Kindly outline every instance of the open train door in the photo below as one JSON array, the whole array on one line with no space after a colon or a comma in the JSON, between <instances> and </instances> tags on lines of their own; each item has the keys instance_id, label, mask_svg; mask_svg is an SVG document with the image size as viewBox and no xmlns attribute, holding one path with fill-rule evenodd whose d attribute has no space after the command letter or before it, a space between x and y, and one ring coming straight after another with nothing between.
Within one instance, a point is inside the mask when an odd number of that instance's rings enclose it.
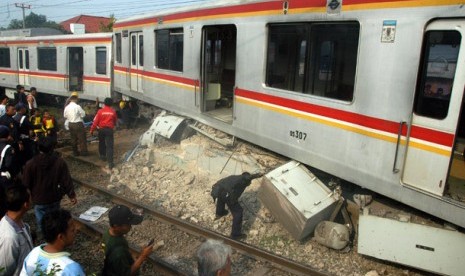
<instances>
[{"instance_id":1,"label":"open train door","mask_svg":"<svg viewBox=\"0 0 465 276\"><path fill-rule=\"evenodd\" d=\"M406 159L402 179L403 183L416 189L439 196L449 194L451 188L450 175L455 156L454 151L456 144L460 139L458 135L460 128L458 124L463 112L462 107L465 82L465 44L463 38L465 34L465 20L456 19L438 20L428 25L425 32L414 104L412 118L407 145ZM465 178L460 189L465 190ZM464 165L463 159L460 155L462 165ZM465 171L465 166L461 169Z\"/></svg>"},{"instance_id":2,"label":"open train door","mask_svg":"<svg viewBox=\"0 0 465 276\"><path fill-rule=\"evenodd\" d=\"M216 25L212 26L206 26L203 28L202 77L201 109L203 113L211 116L227 123L232 123L233 119L233 108L236 68L236 50L237 46L236 29L235 25Z\"/></svg>"},{"instance_id":3,"label":"open train door","mask_svg":"<svg viewBox=\"0 0 465 276\"><path fill-rule=\"evenodd\" d=\"M18 62L18 83L24 86L28 86L30 85L29 78L29 50L26 48L18 48L17 52Z\"/></svg>"},{"instance_id":4,"label":"open train door","mask_svg":"<svg viewBox=\"0 0 465 276\"><path fill-rule=\"evenodd\" d=\"M83 47L68 47L68 87L69 91L83 91L83 76L84 70L83 51Z\"/></svg>"},{"instance_id":5,"label":"open train door","mask_svg":"<svg viewBox=\"0 0 465 276\"><path fill-rule=\"evenodd\" d=\"M142 80L143 62L144 58L143 57L143 36L142 32L134 32L130 34L131 40L130 51L131 49L130 58L131 56L130 75L130 86L132 91L143 92L142 87Z\"/></svg>"}]
</instances>

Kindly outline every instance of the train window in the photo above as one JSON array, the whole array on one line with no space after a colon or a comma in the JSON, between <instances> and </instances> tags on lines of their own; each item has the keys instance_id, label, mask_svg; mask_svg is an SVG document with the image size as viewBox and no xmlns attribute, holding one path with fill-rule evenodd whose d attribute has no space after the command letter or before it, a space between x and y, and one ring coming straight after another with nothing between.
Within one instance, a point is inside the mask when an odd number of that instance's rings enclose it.
<instances>
[{"instance_id":1,"label":"train window","mask_svg":"<svg viewBox=\"0 0 465 276\"><path fill-rule=\"evenodd\" d=\"M143 53L143 35L139 35L139 65L142 66L143 66L143 59L144 61L143 56L144 56Z\"/></svg>"},{"instance_id":2,"label":"train window","mask_svg":"<svg viewBox=\"0 0 465 276\"><path fill-rule=\"evenodd\" d=\"M39 48L37 49L38 53L38 69L41 70L57 71L57 59L56 48Z\"/></svg>"},{"instance_id":3,"label":"train window","mask_svg":"<svg viewBox=\"0 0 465 276\"><path fill-rule=\"evenodd\" d=\"M122 40L121 35L122 34L119 33L115 34L115 43L116 51L115 49L116 55L116 62L118 63L122 63Z\"/></svg>"},{"instance_id":4,"label":"train window","mask_svg":"<svg viewBox=\"0 0 465 276\"><path fill-rule=\"evenodd\" d=\"M8 48L0 48L0 67L11 67L10 58L10 49Z\"/></svg>"},{"instance_id":5,"label":"train window","mask_svg":"<svg viewBox=\"0 0 465 276\"><path fill-rule=\"evenodd\" d=\"M155 36L156 42L155 53L156 59L155 63L158 68L171 70L178 71L182 72L183 68L183 28L176 28L178 29L159 30L155 31Z\"/></svg>"},{"instance_id":6,"label":"train window","mask_svg":"<svg viewBox=\"0 0 465 276\"><path fill-rule=\"evenodd\" d=\"M437 119L443 119L447 116L448 112L453 84L456 68L461 40L461 36L459 32L455 31L428 31L425 35L419 78L415 100L414 111L416 114Z\"/></svg>"},{"instance_id":7,"label":"train window","mask_svg":"<svg viewBox=\"0 0 465 276\"><path fill-rule=\"evenodd\" d=\"M19 50L18 53L19 51L18 55L19 59L18 58L19 68L22 69L24 68L23 54L23 50Z\"/></svg>"},{"instance_id":8,"label":"train window","mask_svg":"<svg viewBox=\"0 0 465 276\"><path fill-rule=\"evenodd\" d=\"M106 66L107 54L106 47L96 47L96 73L98 74L102 74L106 75Z\"/></svg>"},{"instance_id":9,"label":"train window","mask_svg":"<svg viewBox=\"0 0 465 276\"><path fill-rule=\"evenodd\" d=\"M131 59L131 65L136 65L136 63L137 55L136 57L137 45L136 47L137 36L131 36L131 52L132 50Z\"/></svg>"},{"instance_id":10,"label":"train window","mask_svg":"<svg viewBox=\"0 0 465 276\"><path fill-rule=\"evenodd\" d=\"M345 22L343 23L307 23L273 24L269 25L269 35L267 49L267 59L266 82L268 86L286 90L347 101L351 101L353 97L360 25L356 22Z\"/></svg>"},{"instance_id":11,"label":"train window","mask_svg":"<svg viewBox=\"0 0 465 276\"><path fill-rule=\"evenodd\" d=\"M29 69L29 50L25 50L25 68L28 69Z\"/></svg>"}]
</instances>

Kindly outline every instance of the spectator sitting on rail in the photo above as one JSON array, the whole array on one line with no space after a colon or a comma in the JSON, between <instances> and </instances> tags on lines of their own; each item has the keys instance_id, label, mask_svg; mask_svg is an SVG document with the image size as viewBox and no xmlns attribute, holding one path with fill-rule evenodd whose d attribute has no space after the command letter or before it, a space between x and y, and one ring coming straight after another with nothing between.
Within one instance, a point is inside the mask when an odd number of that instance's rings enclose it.
<instances>
[{"instance_id":1,"label":"spectator sitting on rail","mask_svg":"<svg viewBox=\"0 0 465 276\"><path fill-rule=\"evenodd\" d=\"M17 91L14 95L14 100L15 100L14 104L22 103L25 106L29 105L28 104L27 97L25 93L24 87L23 86L18 84L16 87L16 91Z\"/></svg>"},{"instance_id":2,"label":"spectator sitting on rail","mask_svg":"<svg viewBox=\"0 0 465 276\"><path fill-rule=\"evenodd\" d=\"M6 112L6 105L7 105L9 100L8 96L7 96L3 94L3 95L0 96L0 116L3 116Z\"/></svg>"},{"instance_id":3,"label":"spectator sitting on rail","mask_svg":"<svg viewBox=\"0 0 465 276\"><path fill-rule=\"evenodd\" d=\"M37 223L40 227L44 214L52 210L60 209L60 202L63 196L67 195L73 205L77 203L76 195L70 173L67 165L63 158L58 153L54 151L55 143L52 138L47 136L39 138L38 145L40 153L27 162L24 168L22 180L24 185L30 189Z\"/></svg>"},{"instance_id":4,"label":"spectator sitting on rail","mask_svg":"<svg viewBox=\"0 0 465 276\"><path fill-rule=\"evenodd\" d=\"M57 125L55 117L47 110L44 110L42 120L42 124L43 128L45 131L45 135L53 138L54 142L57 142L57 131L58 125Z\"/></svg>"},{"instance_id":5,"label":"spectator sitting on rail","mask_svg":"<svg viewBox=\"0 0 465 276\"><path fill-rule=\"evenodd\" d=\"M201 245L197 251L197 255L198 273L199 276L226 276L231 275L231 250L230 246L226 245L222 242L217 240L207 240Z\"/></svg>"},{"instance_id":6,"label":"spectator sitting on rail","mask_svg":"<svg viewBox=\"0 0 465 276\"><path fill-rule=\"evenodd\" d=\"M121 100L119 103L119 110L120 118L119 123L124 127L128 129L132 128L130 127L135 127L135 125L137 118L139 112L137 104L133 101L127 101Z\"/></svg>"},{"instance_id":7,"label":"spectator sitting on rail","mask_svg":"<svg viewBox=\"0 0 465 276\"><path fill-rule=\"evenodd\" d=\"M23 221L23 217L30 208L32 204L30 194L27 189L27 188L20 184L9 187L6 191L5 201L7 209L7 214L0 220L0 267L5 270L0 271L0 275L19 275L21 271L22 265L24 260L28 254L33 248L33 241L32 239L29 225Z\"/></svg>"},{"instance_id":8,"label":"spectator sitting on rail","mask_svg":"<svg viewBox=\"0 0 465 276\"><path fill-rule=\"evenodd\" d=\"M27 96L27 105L29 113L29 114L33 114L30 112L32 112L38 108L36 99L37 95L37 91L35 87L31 87L30 90L29 94Z\"/></svg>"},{"instance_id":9,"label":"spectator sitting on rail","mask_svg":"<svg viewBox=\"0 0 465 276\"><path fill-rule=\"evenodd\" d=\"M108 231L103 234L103 244L105 255L104 265L102 273L103 276L108 275L136 275L143 262L147 259L154 249L152 241L142 251L138 258L134 260L129 250L128 242L124 237L131 229L132 225L141 224L143 217L130 212L132 211L126 206L122 205L117 205L110 210L108 215L109 219L110 227ZM157 246L161 246L160 242Z\"/></svg>"},{"instance_id":10,"label":"spectator sitting on rail","mask_svg":"<svg viewBox=\"0 0 465 276\"><path fill-rule=\"evenodd\" d=\"M75 223L69 211L62 209L58 209L47 213L43 218L41 227L43 230L43 236L46 243L36 247L27 255L22 268L21 275L75 275L79 276L85 274L81 266L70 258L70 254L64 250L68 247L73 244L77 230Z\"/></svg>"}]
</instances>

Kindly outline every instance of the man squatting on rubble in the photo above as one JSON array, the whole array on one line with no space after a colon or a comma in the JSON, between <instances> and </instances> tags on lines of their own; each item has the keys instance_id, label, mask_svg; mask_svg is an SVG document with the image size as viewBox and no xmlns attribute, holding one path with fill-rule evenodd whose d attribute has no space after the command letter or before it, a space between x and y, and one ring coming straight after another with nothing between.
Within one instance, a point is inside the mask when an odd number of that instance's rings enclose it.
<instances>
[{"instance_id":1,"label":"man squatting on rubble","mask_svg":"<svg viewBox=\"0 0 465 276\"><path fill-rule=\"evenodd\" d=\"M209 239L202 244L197 251L198 276L227 276L231 275L231 247L218 240L213 240Z\"/></svg>"},{"instance_id":2,"label":"man squatting on rubble","mask_svg":"<svg viewBox=\"0 0 465 276\"><path fill-rule=\"evenodd\" d=\"M93 132L98 128L99 149L99 153L101 161L107 161L110 171L114 165L113 158L114 136L114 128L116 124L117 120L117 116L115 110L111 106L113 102L111 98L105 98L104 103L104 108L99 109L93 121L90 131L91 136L93 136Z\"/></svg>"},{"instance_id":3,"label":"man squatting on rubble","mask_svg":"<svg viewBox=\"0 0 465 276\"><path fill-rule=\"evenodd\" d=\"M227 205L232 214L233 218L232 228L230 237L233 239L242 239L246 237L242 232L243 209L238 201L246 187L250 185L253 179L261 177L263 174L256 174L252 175L248 172L245 172L240 175L233 175L222 179L213 185L211 194L214 201L217 199L216 206L216 220L228 214L228 210L225 210L225 205Z\"/></svg>"}]
</instances>

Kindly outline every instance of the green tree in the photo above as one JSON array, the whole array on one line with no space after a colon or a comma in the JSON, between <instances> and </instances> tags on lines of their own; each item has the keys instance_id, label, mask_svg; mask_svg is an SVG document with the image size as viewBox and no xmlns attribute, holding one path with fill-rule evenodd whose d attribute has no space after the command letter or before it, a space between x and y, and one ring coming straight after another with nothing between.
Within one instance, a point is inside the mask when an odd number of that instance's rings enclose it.
<instances>
[{"instance_id":1,"label":"green tree","mask_svg":"<svg viewBox=\"0 0 465 276\"><path fill-rule=\"evenodd\" d=\"M114 16L114 14L110 14L110 20L108 24L102 24L104 23L100 22L99 30L102 32L112 32L113 30L113 26L116 20Z\"/></svg>"},{"instance_id":2,"label":"green tree","mask_svg":"<svg viewBox=\"0 0 465 276\"><path fill-rule=\"evenodd\" d=\"M32 12L30 14L25 17L25 22L26 28L33 28L46 27L60 30L64 31L63 30L62 26L57 23L53 21L47 21L47 19L45 15L39 15ZM21 29L23 26L23 20L14 19L10 21L10 22L7 29Z\"/></svg>"}]
</instances>

